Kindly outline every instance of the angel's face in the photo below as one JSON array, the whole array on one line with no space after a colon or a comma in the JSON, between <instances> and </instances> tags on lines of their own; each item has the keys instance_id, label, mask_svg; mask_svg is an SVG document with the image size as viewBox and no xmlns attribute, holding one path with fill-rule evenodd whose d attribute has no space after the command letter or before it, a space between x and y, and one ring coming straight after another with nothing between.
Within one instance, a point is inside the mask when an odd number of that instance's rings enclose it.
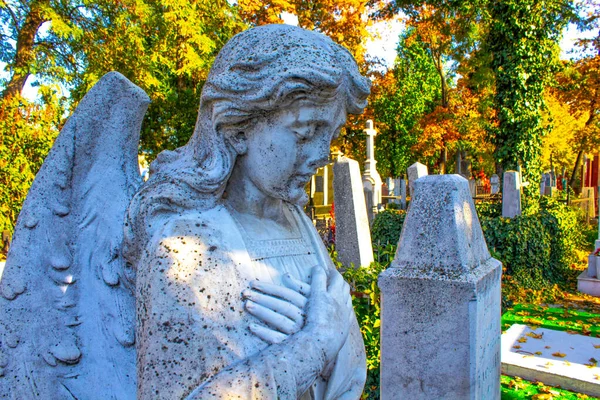
<instances>
[{"instance_id":1,"label":"angel's face","mask_svg":"<svg viewBox=\"0 0 600 400\"><path fill-rule=\"evenodd\" d=\"M338 135L346 120L345 102L338 99L326 104L316 104L306 101L300 101L285 109L276 111L260 119L245 132L245 153L238 158L238 166L242 168L248 180L266 196L298 204L304 204L309 200L304 187L317 169L328 164L331 140Z\"/></svg>"}]
</instances>

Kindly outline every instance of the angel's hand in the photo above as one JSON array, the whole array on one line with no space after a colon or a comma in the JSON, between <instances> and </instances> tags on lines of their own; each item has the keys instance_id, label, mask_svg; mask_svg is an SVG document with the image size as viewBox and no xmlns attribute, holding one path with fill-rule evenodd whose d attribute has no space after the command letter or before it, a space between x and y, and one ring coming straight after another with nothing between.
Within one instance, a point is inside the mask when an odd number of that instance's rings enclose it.
<instances>
[{"instance_id":1,"label":"angel's hand","mask_svg":"<svg viewBox=\"0 0 600 400\"><path fill-rule=\"evenodd\" d=\"M302 329L305 317L304 310L310 291L310 285L295 279L288 274L283 277L283 286L257 281L250 282L251 290L245 290L242 294L246 301L245 306L248 312L257 318L265 325L251 324L250 329L254 334L270 344L280 343L288 337Z\"/></svg>"}]
</instances>

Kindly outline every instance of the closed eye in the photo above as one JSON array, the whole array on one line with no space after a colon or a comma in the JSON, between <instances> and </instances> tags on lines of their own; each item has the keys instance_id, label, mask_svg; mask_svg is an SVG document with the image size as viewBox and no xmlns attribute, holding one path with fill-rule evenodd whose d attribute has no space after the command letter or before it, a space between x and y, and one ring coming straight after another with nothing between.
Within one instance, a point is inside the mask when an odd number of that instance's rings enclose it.
<instances>
[{"instance_id":1,"label":"closed eye","mask_svg":"<svg viewBox=\"0 0 600 400\"><path fill-rule=\"evenodd\" d=\"M301 127L297 127L293 129L294 133L297 135L300 140L308 140L314 136L316 129L314 124L309 124Z\"/></svg>"}]
</instances>

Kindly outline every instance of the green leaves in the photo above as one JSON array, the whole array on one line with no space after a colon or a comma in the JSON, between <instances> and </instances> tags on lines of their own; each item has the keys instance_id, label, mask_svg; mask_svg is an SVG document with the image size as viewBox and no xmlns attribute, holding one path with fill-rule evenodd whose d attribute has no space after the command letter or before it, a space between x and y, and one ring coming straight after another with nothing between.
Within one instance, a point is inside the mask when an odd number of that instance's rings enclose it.
<instances>
[{"instance_id":1,"label":"green leaves","mask_svg":"<svg viewBox=\"0 0 600 400\"><path fill-rule=\"evenodd\" d=\"M524 190L530 195L534 195L541 172L541 139L549 128L543 124L542 113L545 107L543 92L558 67L557 48L562 29L568 22L572 14L571 3L567 0L501 0L490 3L490 13L493 20L487 41L488 51L494 55L491 64L495 71L496 89L494 104L497 111L497 126L490 129L496 149L496 159L505 170L515 169L522 164L524 180L533 183Z\"/></svg>"}]
</instances>

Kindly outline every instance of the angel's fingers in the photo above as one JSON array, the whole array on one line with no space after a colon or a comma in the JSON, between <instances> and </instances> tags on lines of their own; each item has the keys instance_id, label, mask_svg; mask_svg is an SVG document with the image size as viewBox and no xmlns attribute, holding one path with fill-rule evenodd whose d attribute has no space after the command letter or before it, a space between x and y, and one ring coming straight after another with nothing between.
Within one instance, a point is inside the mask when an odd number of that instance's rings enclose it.
<instances>
[{"instance_id":1,"label":"angel's fingers","mask_svg":"<svg viewBox=\"0 0 600 400\"><path fill-rule=\"evenodd\" d=\"M249 327L250 331L264 341L270 344L277 344L283 342L287 337L287 335L260 325L256 324L250 324Z\"/></svg>"},{"instance_id":2,"label":"angel's fingers","mask_svg":"<svg viewBox=\"0 0 600 400\"><path fill-rule=\"evenodd\" d=\"M301 294L306 297L310 297L310 285L299 280L294 278L289 274L284 274L282 280L285 286Z\"/></svg>"},{"instance_id":3,"label":"angel's fingers","mask_svg":"<svg viewBox=\"0 0 600 400\"><path fill-rule=\"evenodd\" d=\"M246 301L246 308L248 312L276 330L288 334L292 334L296 332L298 326L295 322L284 316L272 310L254 302L251 300Z\"/></svg>"},{"instance_id":4,"label":"angel's fingers","mask_svg":"<svg viewBox=\"0 0 600 400\"><path fill-rule=\"evenodd\" d=\"M307 300L304 296L297 292L293 290L283 286L268 283L259 281L254 281L250 282L251 289L252 288L261 292L268 295L278 297L288 301L300 308L304 308Z\"/></svg>"},{"instance_id":5,"label":"angel's fingers","mask_svg":"<svg viewBox=\"0 0 600 400\"><path fill-rule=\"evenodd\" d=\"M304 317L302 309L289 302L251 290L246 290L242 293L244 298L249 299L258 304L268 308L291 319L295 322L302 322Z\"/></svg>"}]
</instances>

